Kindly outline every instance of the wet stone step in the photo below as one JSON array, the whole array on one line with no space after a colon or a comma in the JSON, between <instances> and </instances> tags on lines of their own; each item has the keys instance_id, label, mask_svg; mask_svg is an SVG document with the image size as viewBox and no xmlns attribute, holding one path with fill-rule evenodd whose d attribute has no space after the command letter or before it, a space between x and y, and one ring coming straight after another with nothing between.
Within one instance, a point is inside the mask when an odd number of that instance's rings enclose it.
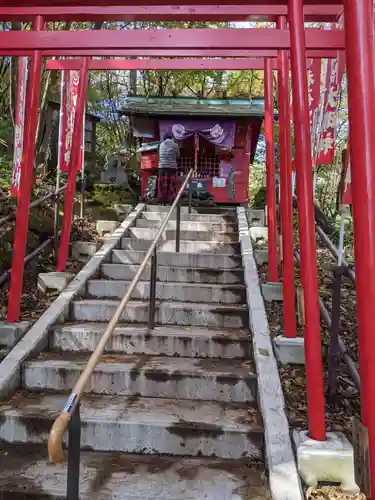
<instances>
[{"instance_id":1,"label":"wet stone step","mask_svg":"<svg viewBox=\"0 0 375 500\"><path fill-rule=\"evenodd\" d=\"M228 460L207 458L190 458L83 451L81 455L80 486L80 500L190 500L194 499L217 500L245 500L254 499L269 500L270 496L263 464L249 462L249 459ZM60 500L66 497L67 463L52 464L47 461L45 446L23 446L3 447L0 451L0 498L7 500Z\"/></svg>"},{"instance_id":2,"label":"wet stone step","mask_svg":"<svg viewBox=\"0 0 375 500\"><path fill-rule=\"evenodd\" d=\"M143 397L152 397L231 402L254 402L256 398L256 378L253 367L249 361L237 360L204 359L137 355L139 356L103 355L99 362L85 389L86 393L130 396L137 394ZM23 371L23 386L29 390L69 391L75 384L87 363L89 354L65 353L58 354L49 352L41 354L36 360L26 362Z\"/></svg>"},{"instance_id":3,"label":"wet stone step","mask_svg":"<svg viewBox=\"0 0 375 500\"><path fill-rule=\"evenodd\" d=\"M205 253L199 253L195 254L179 252L163 252L159 252L157 257L158 265L163 266L183 267L190 268L223 269L242 268L242 260L241 256L233 255L225 255ZM114 249L112 253L112 263L133 264L140 264L146 255L147 251L139 251Z\"/></svg>"},{"instance_id":4,"label":"wet stone step","mask_svg":"<svg viewBox=\"0 0 375 500\"><path fill-rule=\"evenodd\" d=\"M246 290L244 285L233 284L229 285L215 285L199 283L156 282L156 295L157 299L171 301L218 303L225 304L240 304L246 302ZM90 280L87 285L87 294L89 297L104 298L122 298L128 290L132 281L116 280ZM150 281L139 281L132 294L132 298L144 300L150 297Z\"/></svg>"},{"instance_id":5,"label":"wet stone step","mask_svg":"<svg viewBox=\"0 0 375 500\"><path fill-rule=\"evenodd\" d=\"M239 242L229 243L225 243L214 241L199 241L198 238L193 238L188 241L182 240L180 242L180 252L183 253L195 253L193 254L203 253L240 255L240 246ZM128 238L122 238L121 243L121 248L124 249L138 251L147 251L150 246L151 241L148 239L141 239L126 237ZM161 240L158 244L158 252L175 252L176 249L175 240Z\"/></svg>"},{"instance_id":6,"label":"wet stone step","mask_svg":"<svg viewBox=\"0 0 375 500\"><path fill-rule=\"evenodd\" d=\"M224 243L238 242L238 234L233 232L225 233L214 229L212 230L180 230L180 239L190 241L210 241ZM125 236L139 239L152 241L156 236L158 232L158 228L153 228L131 227ZM166 229L161 237L161 241L171 240L175 240L177 231Z\"/></svg>"},{"instance_id":7,"label":"wet stone step","mask_svg":"<svg viewBox=\"0 0 375 500\"><path fill-rule=\"evenodd\" d=\"M190 283L225 284L244 284L244 274L242 268L221 269L203 268L195 268L168 266L157 265L157 280L161 282L179 282L179 286L183 286L183 284ZM139 264L120 264L104 263L101 267L101 273L102 277L114 280L127 280L131 281L135 276L139 268ZM141 275L141 280L150 280L151 263L149 263Z\"/></svg>"},{"instance_id":8,"label":"wet stone step","mask_svg":"<svg viewBox=\"0 0 375 500\"><path fill-rule=\"evenodd\" d=\"M162 326L157 326L151 331L144 325L120 325L116 327L106 346L106 353L142 354L151 355L176 356L197 358L221 358L226 359L241 358L247 358L251 356L251 343L249 333L246 329L211 329L195 327L182 327L166 325ZM61 351L82 352L92 352L98 343L106 328L106 323L84 323L70 324L66 323L60 326L55 327L51 334L51 348Z\"/></svg>"},{"instance_id":9,"label":"wet stone step","mask_svg":"<svg viewBox=\"0 0 375 500\"><path fill-rule=\"evenodd\" d=\"M247 328L249 324L248 311L247 306L243 305L229 305L215 304L156 301L155 312L155 323L163 325L198 326L202 327L225 328ZM97 321L101 322L110 321L119 305L120 302L115 300L105 300L86 299L78 301L73 301L70 308L71 320L78 321ZM121 317L121 321L133 323L147 323L149 315L149 301L142 301L130 300Z\"/></svg>"},{"instance_id":10,"label":"wet stone step","mask_svg":"<svg viewBox=\"0 0 375 500\"><path fill-rule=\"evenodd\" d=\"M210 223L208 222L217 223L238 225L237 217L235 213L231 215L207 214L198 214L194 213L188 214L187 212L181 211L181 221L197 222ZM157 221L161 222L165 220L166 213L160 212L156 212L142 211L142 219ZM176 210L171 214L170 220L176 221Z\"/></svg>"},{"instance_id":11,"label":"wet stone step","mask_svg":"<svg viewBox=\"0 0 375 500\"><path fill-rule=\"evenodd\" d=\"M238 233L238 224L234 223L218 222L189 221L188 221L181 220L180 223L180 227L181 231L206 231L211 233L216 232L234 233ZM158 221L147 219L141 218L136 220L136 228L149 228L154 229L160 227L163 221ZM175 231L177 223L173 220L169 220L166 227L166 231Z\"/></svg>"},{"instance_id":12,"label":"wet stone step","mask_svg":"<svg viewBox=\"0 0 375 500\"><path fill-rule=\"evenodd\" d=\"M249 404L231 404L215 402L145 398L134 395L129 397L117 396L90 395L83 398L81 404L81 418L82 424L81 447L97 451L114 451L130 453L159 454L229 458L242 458L263 459L263 434L260 416ZM53 422L63 407L66 400L64 395L51 395L19 392L8 402L0 403L0 440L6 443L28 443L41 444L45 443ZM67 432L63 438L67 441Z\"/></svg>"}]
</instances>

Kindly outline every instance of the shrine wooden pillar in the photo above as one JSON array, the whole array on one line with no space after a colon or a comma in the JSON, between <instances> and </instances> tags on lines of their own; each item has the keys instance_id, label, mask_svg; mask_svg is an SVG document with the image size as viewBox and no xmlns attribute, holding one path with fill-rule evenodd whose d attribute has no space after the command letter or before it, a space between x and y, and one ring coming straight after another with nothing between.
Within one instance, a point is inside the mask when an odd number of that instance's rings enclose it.
<instances>
[{"instance_id":1,"label":"shrine wooden pillar","mask_svg":"<svg viewBox=\"0 0 375 500\"><path fill-rule=\"evenodd\" d=\"M311 149L308 99L305 33L302 0L288 0L291 48L290 53L292 76L293 107L295 142L296 174L296 183L298 203L298 217L300 252L301 278L304 296L305 320L304 336L308 414L309 437L313 439L322 441L326 439L325 414L322 351L320 331L320 315L318 299L318 282L314 208Z\"/></svg>"},{"instance_id":2,"label":"shrine wooden pillar","mask_svg":"<svg viewBox=\"0 0 375 500\"><path fill-rule=\"evenodd\" d=\"M268 278L270 282L278 282L278 263L277 240L277 213L276 190L275 150L274 133L274 115L273 92L273 65L271 59L265 59L264 66L264 80L265 102L265 128L266 150L266 186L267 208L268 247Z\"/></svg>"},{"instance_id":3,"label":"shrine wooden pillar","mask_svg":"<svg viewBox=\"0 0 375 500\"><path fill-rule=\"evenodd\" d=\"M375 171L374 167L375 155L375 98L373 30L373 7L372 0L344 0L344 12L348 90L352 202L354 223L354 239L356 282L356 300L361 386L361 406L362 422L368 429L371 485L373 493L375 486L375 361L373 309L375 302Z\"/></svg>"},{"instance_id":4,"label":"shrine wooden pillar","mask_svg":"<svg viewBox=\"0 0 375 500\"><path fill-rule=\"evenodd\" d=\"M31 190L34 178L34 169L36 138L38 120L40 88L42 76L42 56L40 50L35 50L31 56L29 65L27 93L26 98L25 115L24 144L21 168L20 191L18 198L13 248L11 278L8 305L8 322L14 322L19 321L22 290L23 286L24 262L27 244L29 211ZM38 15L33 22L33 30L40 31L44 29L44 18Z\"/></svg>"},{"instance_id":5,"label":"shrine wooden pillar","mask_svg":"<svg viewBox=\"0 0 375 500\"><path fill-rule=\"evenodd\" d=\"M283 295L284 329L284 336L291 338L296 338L295 276L294 273L294 238L293 215L292 192L292 161L291 138L290 110L289 87L289 59L287 50L279 50L277 59L278 67L278 92L279 114L279 140L280 162L280 211L282 242L282 273ZM277 28L282 29L287 29L287 21L285 16L280 16L277 20Z\"/></svg>"}]
</instances>

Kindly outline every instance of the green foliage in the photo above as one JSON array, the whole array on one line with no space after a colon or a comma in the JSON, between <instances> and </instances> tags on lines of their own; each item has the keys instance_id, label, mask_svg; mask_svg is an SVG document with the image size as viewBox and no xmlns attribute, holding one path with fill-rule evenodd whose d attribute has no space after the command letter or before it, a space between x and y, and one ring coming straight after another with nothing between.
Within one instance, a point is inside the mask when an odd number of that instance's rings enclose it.
<instances>
[{"instance_id":1,"label":"green foliage","mask_svg":"<svg viewBox=\"0 0 375 500\"><path fill-rule=\"evenodd\" d=\"M94 186L94 193L92 199L96 203L106 208L114 207L112 206L115 204L134 202L132 193L125 187L120 186L102 185L98 184Z\"/></svg>"},{"instance_id":2,"label":"green foliage","mask_svg":"<svg viewBox=\"0 0 375 500\"><path fill-rule=\"evenodd\" d=\"M250 169L249 188L249 205L255 209L260 208L264 208L265 201L262 202L262 190L264 189L265 183L265 165L259 164L253 164ZM263 206L258 206L263 204Z\"/></svg>"}]
</instances>

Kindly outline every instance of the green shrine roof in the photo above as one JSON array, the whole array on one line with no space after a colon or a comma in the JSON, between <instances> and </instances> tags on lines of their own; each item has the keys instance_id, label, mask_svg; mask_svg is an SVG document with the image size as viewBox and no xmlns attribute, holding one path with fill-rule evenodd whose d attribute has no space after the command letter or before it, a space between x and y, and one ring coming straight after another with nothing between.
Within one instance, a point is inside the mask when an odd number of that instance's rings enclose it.
<instances>
[{"instance_id":1,"label":"green shrine roof","mask_svg":"<svg viewBox=\"0 0 375 500\"><path fill-rule=\"evenodd\" d=\"M163 116L188 116L205 117L210 116L233 117L264 117L264 98L244 99L206 99L186 98L182 97L176 98L157 98L135 97L128 97L119 113L122 115L135 116L150 116L154 117Z\"/></svg>"}]
</instances>

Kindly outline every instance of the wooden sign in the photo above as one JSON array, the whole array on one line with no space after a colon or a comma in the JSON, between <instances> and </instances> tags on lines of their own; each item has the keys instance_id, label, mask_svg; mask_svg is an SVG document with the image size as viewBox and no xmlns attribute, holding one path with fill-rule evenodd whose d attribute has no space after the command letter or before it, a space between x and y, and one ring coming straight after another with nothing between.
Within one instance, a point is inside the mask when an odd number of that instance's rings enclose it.
<instances>
[{"instance_id":1,"label":"wooden sign","mask_svg":"<svg viewBox=\"0 0 375 500\"><path fill-rule=\"evenodd\" d=\"M369 456L368 433L367 429L358 419L354 418L352 428L352 439L354 455L355 479L362 493L364 493L367 498L371 498L371 486L369 470Z\"/></svg>"},{"instance_id":2,"label":"wooden sign","mask_svg":"<svg viewBox=\"0 0 375 500\"><path fill-rule=\"evenodd\" d=\"M297 290L297 305L298 321L300 326L305 326L305 313L303 288L298 286Z\"/></svg>"}]
</instances>

